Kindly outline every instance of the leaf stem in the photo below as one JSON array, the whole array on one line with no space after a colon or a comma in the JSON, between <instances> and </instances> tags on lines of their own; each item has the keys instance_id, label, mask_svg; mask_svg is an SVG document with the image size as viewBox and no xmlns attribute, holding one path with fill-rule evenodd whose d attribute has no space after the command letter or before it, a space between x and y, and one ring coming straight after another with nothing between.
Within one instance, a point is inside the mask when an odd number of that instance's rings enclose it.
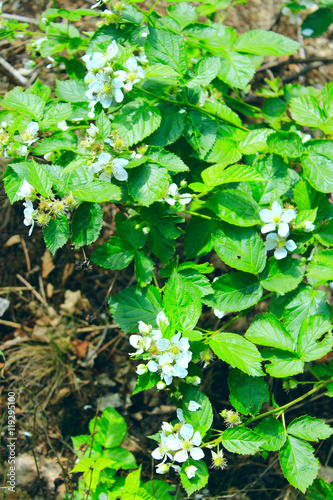
<instances>
[{"instance_id":1,"label":"leaf stem","mask_svg":"<svg viewBox=\"0 0 333 500\"><path fill-rule=\"evenodd\" d=\"M186 213L196 216L206 219L211 220L213 220L213 218L209 216L205 215L190 211L186 210L182 210L183 213Z\"/></svg>"}]
</instances>

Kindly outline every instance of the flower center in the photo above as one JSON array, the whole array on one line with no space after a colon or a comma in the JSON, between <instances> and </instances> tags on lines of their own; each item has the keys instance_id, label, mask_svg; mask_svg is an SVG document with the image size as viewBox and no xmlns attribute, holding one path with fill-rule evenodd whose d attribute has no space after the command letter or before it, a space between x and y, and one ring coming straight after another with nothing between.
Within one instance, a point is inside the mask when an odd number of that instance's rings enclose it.
<instances>
[{"instance_id":1,"label":"flower center","mask_svg":"<svg viewBox=\"0 0 333 500\"><path fill-rule=\"evenodd\" d=\"M190 441L184 441L183 444L183 448L185 451L189 451L192 447L192 445Z\"/></svg>"},{"instance_id":2,"label":"flower center","mask_svg":"<svg viewBox=\"0 0 333 500\"><path fill-rule=\"evenodd\" d=\"M133 72L132 72L128 74L128 80L131 82L133 82L137 77L135 73Z\"/></svg>"},{"instance_id":3,"label":"flower center","mask_svg":"<svg viewBox=\"0 0 333 500\"><path fill-rule=\"evenodd\" d=\"M179 354L180 352L180 350L178 346L174 345L173 345L171 349L171 353L175 355Z\"/></svg>"},{"instance_id":4,"label":"flower center","mask_svg":"<svg viewBox=\"0 0 333 500\"><path fill-rule=\"evenodd\" d=\"M277 215L273 217L273 221L277 226L280 222L280 216Z\"/></svg>"},{"instance_id":5,"label":"flower center","mask_svg":"<svg viewBox=\"0 0 333 500\"><path fill-rule=\"evenodd\" d=\"M111 92L112 90L112 82L106 82L108 83L104 83L103 88L103 93L107 94Z\"/></svg>"},{"instance_id":6,"label":"flower center","mask_svg":"<svg viewBox=\"0 0 333 500\"><path fill-rule=\"evenodd\" d=\"M283 248L285 245L285 241L284 239L277 242L279 243L277 244L278 248Z\"/></svg>"}]
</instances>

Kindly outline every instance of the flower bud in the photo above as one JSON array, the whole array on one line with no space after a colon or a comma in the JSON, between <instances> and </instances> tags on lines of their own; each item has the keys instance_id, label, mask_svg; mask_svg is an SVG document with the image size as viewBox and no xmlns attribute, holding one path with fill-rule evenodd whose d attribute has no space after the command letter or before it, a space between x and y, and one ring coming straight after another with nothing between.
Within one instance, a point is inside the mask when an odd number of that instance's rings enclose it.
<instances>
[{"instance_id":1,"label":"flower bud","mask_svg":"<svg viewBox=\"0 0 333 500\"><path fill-rule=\"evenodd\" d=\"M156 473L159 474L164 474L168 472L170 468L169 464L163 463L159 465L158 465L156 469Z\"/></svg>"},{"instance_id":2,"label":"flower bud","mask_svg":"<svg viewBox=\"0 0 333 500\"><path fill-rule=\"evenodd\" d=\"M180 187L182 188L186 188L187 186L187 182L184 180L183 179L180 183Z\"/></svg>"},{"instance_id":3,"label":"flower bud","mask_svg":"<svg viewBox=\"0 0 333 500\"><path fill-rule=\"evenodd\" d=\"M148 372L148 369L146 365L144 364L139 364L137 367L136 372L138 375L142 375Z\"/></svg>"},{"instance_id":4,"label":"flower bud","mask_svg":"<svg viewBox=\"0 0 333 500\"><path fill-rule=\"evenodd\" d=\"M185 468L185 472L188 478L190 479L194 477L196 472L198 469L198 468L192 465L189 466Z\"/></svg>"},{"instance_id":5,"label":"flower bud","mask_svg":"<svg viewBox=\"0 0 333 500\"><path fill-rule=\"evenodd\" d=\"M144 227L142 230L145 235L149 234L150 230L150 228L148 227Z\"/></svg>"},{"instance_id":6,"label":"flower bud","mask_svg":"<svg viewBox=\"0 0 333 500\"><path fill-rule=\"evenodd\" d=\"M156 386L157 390L161 390L165 389L166 386L165 382L161 381L159 381Z\"/></svg>"}]
</instances>

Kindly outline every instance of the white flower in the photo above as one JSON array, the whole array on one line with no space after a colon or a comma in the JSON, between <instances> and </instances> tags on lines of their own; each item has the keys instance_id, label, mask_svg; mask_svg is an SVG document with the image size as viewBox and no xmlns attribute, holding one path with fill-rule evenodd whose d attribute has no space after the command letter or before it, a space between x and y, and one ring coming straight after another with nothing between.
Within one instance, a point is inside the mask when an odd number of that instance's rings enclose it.
<instances>
[{"instance_id":1,"label":"white flower","mask_svg":"<svg viewBox=\"0 0 333 500\"><path fill-rule=\"evenodd\" d=\"M28 125L25 131L20 134L23 141L25 143L29 145L36 141L36 137L35 137L39 129L39 126L37 122L31 121Z\"/></svg>"},{"instance_id":2,"label":"white flower","mask_svg":"<svg viewBox=\"0 0 333 500\"><path fill-rule=\"evenodd\" d=\"M278 260L285 258L288 254L287 250L290 252L294 251L297 247L296 243L292 240L286 240L286 238L281 238L278 234L274 233L270 233L267 237L265 244L267 251L275 249L274 254L275 258Z\"/></svg>"},{"instance_id":3,"label":"white flower","mask_svg":"<svg viewBox=\"0 0 333 500\"><path fill-rule=\"evenodd\" d=\"M92 123L91 123L89 128L86 131L88 135L92 138L94 138L99 134L99 130L97 126L96 126Z\"/></svg>"},{"instance_id":4,"label":"white flower","mask_svg":"<svg viewBox=\"0 0 333 500\"><path fill-rule=\"evenodd\" d=\"M225 313L224 311L217 309L213 309L214 314L217 318L222 319L224 317Z\"/></svg>"},{"instance_id":5,"label":"white flower","mask_svg":"<svg viewBox=\"0 0 333 500\"><path fill-rule=\"evenodd\" d=\"M58 128L64 131L66 131L69 127L68 128L67 124L65 120L62 121L57 124L57 126Z\"/></svg>"},{"instance_id":6,"label":"white flower","mask_svg":"<svg viewBox=\"0 0 333 500\"><path fill-rule=\"evenodd\" d=\"M122 181L127 181L128 175L124 167L129 163L128 160L121 158L114 158L108 153L103 153L100 154L97 162L91 164L89 168L90 172L95 173L103 171L99 178L101 180L110 181L113 175L117 180Z\"/></svg>"},{"instance_id":7,"label":"white flower","mask_svg":"<svg viewBox=\"0 0 333 500\"><path fill-rule=\"evenodd\" d=\"M23 180L23 181L18 192L17 191L17 195L22 197L25 198L29 198L34 190L33 186L32 186L25 180Z\"/></svg>"},{"instance_id":8,"label":"white flower","mask_svg":"<svg viewBox=\"0 0 333 500\"><path fill-rule=\"evenodd\" d=\"M34 218L37 214L37 210L34 210L32 201L28 198L27 198L23 204L25 208L24 211L24 219L23 223L27 226L31 226L31 227L28 234L30 236L32 232L34 225Z\"/></svg>"},{"instance_id":9,"label":"white flower","mask_svg":"<svg viewBox=\"0 0 333 500\"><path fill-rule=\"evenodd\" d=\"M91 6L91 9L94 9L98 7L103 3L104 3L103 0L98 0L97 3L96 3Z\"/></svg>"},{"instance_id":10,"label":"white flower","mask_svg":"<svg viewBox=\"0 0 333 500\"><path fill-rule=\"evenodd\" d=\"M188 478L190 479L196 476L195 475L195 474L198 469L198 468L192 465L185 468L185 472Z\"/></svg>"},{"instance_id":11,"label":"white flower","mask_svg":"<svg viewBox=\"0 0 333 500\"><path fill-rule=\"evenodd\" d=\"M167 437L163 432L161 435L161 441L159 446L151 453L152 457L156 460L163 460L163 462L165 462L167 458L172 458L172 454L169 452L171 451L167 444Z\"/></svg>"},{"instance_id":12,"label":"white flower","mask_svg":"<svg viewBox=\"0 0 333 500\"><path fill-rule=\"evenodd\" d=\"M192 357L192 354L189 350L190 347L188 339L185 337L181 338L181 333L178 333L172 337L170 341L165 339L157 340L157 345L160 351L165 351L160 358L159 362L160 366L164 365L164 364L176 362L177 365L186 369ZM160 347L162 340L166 342L163 344L164 349Z\"/></svg>"},{"instance_id":13,"label":"white flower","mask_svg":"<svg viewBox=\"0 0 333 500\"><path fill-rule=\"evenodd\" d=\"M185 422L183 411L182 409L178 408L177 407L177 412L176 410L178 420L181 422Z\"/></svg>"},{"instance_id":14,"label":"white flower","mask_svg":"<svg viewBox=\"0 0 333 500\"><path fill-rule=\"evenodd\" d=\"M137 367L136 372L138 375L142 375L148 372L148 369L146 365L144 364L139 364Z\"/></svg>"},{"instance_id":15,"label":"white flower","mask_svg":"<svg viewBox=\"0 0 333 500\"><path fill-rule=\"evenodd\" d=\"M174 183L172 183L169 187L167 196L165 197L165 201L169 204L174 206L177 201L183 205L190 203L192 199L192 195L188 193L180 194L179 194L178 190L178 186Z\"/></svg>"},{"instance_id":16,"label":"white flower","mask_svg":"<svg viewBox=\"0 0 333 500\"><path fill-rule=\"evenodd\" d=\"M119 75L126 83L123 88L129 91L132 90L134 84L139 82L140 80L145 78L145 73L141 66L139 66L135 57L131 56L124 64L127 70L128 71L122 72L124 71L119 71L115 72L115 75Z\"/></svg>"},{"instance_id":17,"label":"white flower","mask_svg":"<svg viewBox=\"0 0 333 500\"><path fill-rule=\"evenodd\" d=\"M266 223L261 230L262 233L267 233L275 230L277 227L279 236L283 237L287 237L289 234L289 227L288 223L296 218L296 212L291 209L284 211L279 203L275 201L272 205L272 210L264 209L259 212L260 217L262 221Z\"/></svg>"},{"instance_id":18,"label":"white flower","mask_svg":"<svg viewBox=\"0 0 333 500\"><path fill-rule=\"evenodd\" d=\"M1 122L1 127L4 129L6 129L8 125L9 124L5 121Z\"/></svg>"},{"instance_id":19,"label":"white flower","mask_svg":"<svg viewBox=\"0 0 333 500\"><path fill-rule=\"evenodd\" d=\"M160 463L156 468L156 473L159 474L164 474L168 472L170 468L170 466L169 465L165 463Z\"/></svg>"},{"instance_id":20,"label":"white flower","mask_svg":"<svg viewBox=\"0 0 333 500\"><path fill-rule=\"evenodd\" d=\"M87 54L82 57L83 62L84 61L89 72L94 70L103 68L108 62L116 56L118 52L118 48L117 44L114 39L111 44L107 48L106 52L103 53L99 52L95 52L91 54Z\"/></svg>"},{"instance_id":21,"label":"white flower","mask_svg":"<svg viewBox=\"0 0 333 500\"><path fill-rule=\"evenodd\" d=\"M148 60L146 55L143 51L138 53L140 54L137 56L135 56L137 60L141 65L148 64Z\"/></svg>"},{"instance_id":22,"label":"white flower","mask_svg":"<svg viewBox=\"0 0 333 500\"><path fill-rule=\"evenodd\" d=\"M27 146L18 144L19 143L9 143L5 150L4 155L6 157L13 157L26 156L28 152L28 150Z\"/></svg>"},{"instance_id":23,"label":"white flower","mask_svg":"<svg viewBox=\"0 0 333 500\"><path fill-rule=\"evenodd\" d=\"M159 366L157 362L153 360L151 360L147 363L147 367L150 372L155 373L159 370Z\"/></svg>"},{"instance_id":24,"label":"white flower","mask_svg":"<svg viewBox=\"0 0 333 500\"><path fill-rule=\"evenodd\" d=\"M139 335L131 335L129 339L129 343L137 350L136 352L131 354L137 355L141 354L149 349L151 342L151 338L149 337L143 337Z\"/></svg>"},{"instance_id":25,"label":"white flower","mask_svg":"<svg viewBox=\"0 0 333 500\"><path fill-rule=\"evenodd\" d=\"M152 331L152 326L149 324L147 324L140 320L138 323L138 328L140 333L144 335L149 335Z\"/></svg>"},{"instance_id":26,"label":"white flower","mask_svg":"<svg viewBox=\"0 0 333 500\"><path fill-rule=\"evenodd\" d=\"M148 227L143 227L142 232L146 235L148 235L150 231L150 228Z\"/></svg>"},{"instance_id":27,"label":"white flower","mask_svg":"<svg viewBox=\"0 0 333 500\"><path fill-rule=\"evenodd\" d=\"M113 100L119 103L123 100L124 96L121 89L124 85L124 81L119 77L112 78L112 75L105 72L99 72L96 76L94 81L91 82L87 91L86 90L86 95L89 99L100 103L104 108L108 108L112 104Z\"/></svg>"},{"instance_id":28,"label":"white flower","mask_svg":"<svg viewBox=\"0 0 333 500\"><path fill-rule=\"evenodd\" d=\"M301 223L301 226L305 233L306 232L310 232L314 230L315 229L315 225L309 221L305 221Z\"/></svg>"},{"instance_id":29,"label":"white flower","mask_svg":"<svg viewBox=\"0 0 333 500\"><path fill-rule=\"evenodd\" d=\"M169 449L173 451L177 451L174 457L174 460L181 463L186 461L190 456L195 460L199 460L204 457L203 449L199 448L201 441L201 435L199 431L194 432L193 426L190 424L186 424L182 426L179 435L179 437L171 435L166 438L165 442Z\"/></svg>"},{"instance_id":30,"label":"white flower","mask_svg":"<svg viewBox=\"0 0 333 500\"><path fill-rule=\"evenodd\" d=\"M167 326L169 325L169 321L165 314L164 309L157 314L156 321L157 324L160 328L163 324L165 326ZM162 324L161 326L161 322Z\"/></svg>"},{"instance_id":31,"label":"white flower","mask_svg":"<svg viewBox=\"0 0 333 500\"><path fill-rule=\"evenodd\" d=\"M192 400L191 400L188 405L188 410L191 412L197 411L200 407L201 409L201 404L198 403Z\"/></svg>"}]
</instances>

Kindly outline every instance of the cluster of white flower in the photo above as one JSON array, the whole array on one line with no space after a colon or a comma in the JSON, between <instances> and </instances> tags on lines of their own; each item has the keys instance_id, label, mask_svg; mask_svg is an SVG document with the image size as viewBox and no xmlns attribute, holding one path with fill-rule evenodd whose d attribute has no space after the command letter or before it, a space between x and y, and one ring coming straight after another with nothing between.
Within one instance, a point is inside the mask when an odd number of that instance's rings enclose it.
<instances>
[{"instance_id":1,"label":"cluster of white flower","mask_svg":"<svg viewBox=\"0 0 333 500\"><path fill-rule=\"evenodd\" d=\"M192 195L188 193L179 194L179 189L177 185L178 184L173 183L169 186L169 187L166 195L164 199L169 205L174 206L177 202L183 205L190 203L192 199Z\"/></svg>"},{"instance_id":2,"label":"cluster of white flower","mask_svg":"<svg viewBox=\"0 0 333 500\"><path fill-rule=\"evenodd\" d=\"M114 67L117 62L116 57L119 51L119 47L114 39L104 53L100 52L96 52L84 55L82 59L86 65L88 72L85 77L85 81L88 85L87 96L90 101L89 106L91 110L88 116L92 118L95 116L94 111L95 106L99 101L104 108L109 108L114 100L119 103L124 99L123 89L128 92L132 89L134 84L138 82L145 77L144 71L134 56L130 56L122 65L123 69L114 71Z\"/></svg>"},{"instance_id":3,"label":"cluster of white flower","mask_svg":"<svg viewBox=\"0 0 333 500\"><path fill-rule=\"evenodd\" d=\"M153 373L159 373L161 380L157 385L157 389L162 389L171 384L174 377L185 379L188 374L188 365L192 358L192 352L188 350L190 347L188 339L185 337L181 338L181 333L179 332L170 339L163 338L163 332L170 323L163 310L157 316L156 321L159 328L155 329L139 320L139 331L142 335L131 335L129 341L132 346L136 349L135 355L140 355L144 353L149 357L148 363L138 365L137 369L137 373L141 375L149 371Z\"/></svg>"},{"instance_id":4,"label":"cluster of white flower","mask_svg":"<svg viewBox=\"0 0 333 500\"><path fill-rule=\"evenodd\" d=\"M21 131L19 136L14 137L15 142L9 142L10 136L7 130L8 128L8 123L4 121L1 123L0 134L0 148L4 148L4 157L15 157L26 156L28 152L27 144L29 146L37 140L37 135L39 128L38 122L31 121L27 126L25 130Z\"/></svg>"},{"instance_id":5,"label":"cluster of white flower","mask_svg":"<svg viewBox=\"0 0 333 500\"><path fill-rule=\"evenodd\" d=\"M262 234L268 233L265 244L267 251L275 249L274 255L277 260L285 258L289 252L293 252L297 247L296 243L292 240L286 240L290 233L290 228L289 223L295 219L297 214L296 214L295 210L291 209L284 210L279 203L275 201L272 205L272 210L264 209L259 212L260 218L265 224L261 230ZM299 225L306 233L311 231L316 227L310 221L304 221ZM275 231L277 229L277 233L271 233L271 231Z\"/></svg>"},{"instance_id":6,"label":"cluster of white flower","mask_svg":"<svg viewBox=\"0 0 333 500\"><path fill-rule=\"evenodd\" d=\"M180 473L181 467L175 464L175 462L182 463L186 462L190 457L194 460L201 460L204 456L204 451L200 448L202 437L199 431L194 432L193 426L185 422L182 409L177 409L177 415L179 422L174 425L163 421L160 437L160 444L152 453L154 460L162 460L162 462L156 466L156 472L159 474L167 473L171 467ZM194 478L197 467L190 465L184 469L188 478ZM201 406L197 403L191 400L188 405L189 411L197 411ZM167 459L171 460L171 463L166 463Z\"/></svg>"}]
</instances>

